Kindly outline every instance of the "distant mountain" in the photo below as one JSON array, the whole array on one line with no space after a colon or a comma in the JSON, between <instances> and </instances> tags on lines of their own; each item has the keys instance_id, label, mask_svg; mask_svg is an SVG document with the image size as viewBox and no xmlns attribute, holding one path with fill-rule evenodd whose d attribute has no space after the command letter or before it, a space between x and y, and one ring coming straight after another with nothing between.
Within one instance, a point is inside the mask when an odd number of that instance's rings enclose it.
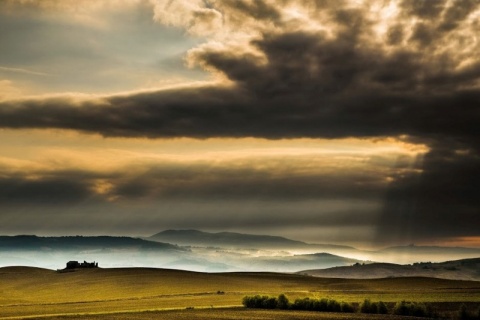
<instances>
[{"instance_id":1,"label":"distant mountain","mask_svg":"<svg viewBox=\"0 0 480 320\"><path fill-rule=\"evenodd\" d=\"M480 257L480 248L453 247L439 246L425 246L410 245L406 246L402 246L390 247L376 251L370 252L367 258L376 261L386 261L395 263L406 264L417 262L441 262L447 260L453 260L466 259Z\"/></svg>"},{"instance_id":2,"label":"distant mountain","mask_svg":"<svg viewBox=\"0 0 480 320\"><path fill-rule=\"evenodd\" d=\"M338 245L324 244L311 244L278 236L245 234L230 232L209 233L197 230L166 230L145 239L166 242L184 246L192 246L232 248L276 249L278 250L299 249L321 251L355 251L356 249L351 247Z\"/></svg>"},{"instance_id":3,"label":"distant mountain","mask_svg":"<svg viewBox=\"0 0 480 320\"><path fill-rule=\"evenodd\" d=\"M162 241L180 245L195 246L226 247L234 247L253 248L262 247L275 248L298 247L305 246L306 243L276 236L243 234L230 232L209 233L196 230L166 230L149 237L148 240Z\"/></svg>"},{"instance_id":4,"label":"distant mountain","mask_svg":"<svg viewBox=\"0 0 480 320\"><path fill-rule=\"evenodd\" d=\"M245 266L249 270L262 271L293 272L308 268L328 268L338 266L345 266L363 262L361 261L343 257L327 253L316 253L314 254L306 254L289 256L273 257L260 257L246 261L249 264Z\"/></svg>"},{"instance_id":5,"label":"distant mountain","mask_svg":"<svg viewBox=\"0 0 480 320\"><path fill-rule=\"evenodd\" d=\"M426 262L422 263L416 263L412 265L403 265L387 263L357 264L352 266L336 267L319 270L304 270L297 273L319 277L333 278L368 279L398 277L428 277L457 280L473 280L480 281L480 258L474 259L466 259L435 263Z\"/></svg>"},{"instance_id":6,"label":"distant mountain","mask_svg":"<svg viewBox=\"0 0 480 320\"><path fill-rule=\"evenodd\" d=\"M185 251L186 249L171 244L144 240L136 238L126 237L98 236L75 236L53 237L40 237L32 235L21 235L17 236L0 236L0 251L6 252L15 251L50 251L55 250L68 251L91 250L117 250L124 249L147 250L164 250Z\"/></svg>"},{"instance_id":7,"label":"distant mountain","mask_svg":"<svg viewBox=\"0 0 480 320\"><path fill-rule=\"evenodd\" d=\"M406 246L400 246L390 247L377 251L378 253L383 254L389 254L387 253L396 254L410 254L433 255L452 255L459 254L463 255L467 254L480 255L480 248L453 247L435 246L423 246L410 245Z\"/></svg>"}]
</instances>

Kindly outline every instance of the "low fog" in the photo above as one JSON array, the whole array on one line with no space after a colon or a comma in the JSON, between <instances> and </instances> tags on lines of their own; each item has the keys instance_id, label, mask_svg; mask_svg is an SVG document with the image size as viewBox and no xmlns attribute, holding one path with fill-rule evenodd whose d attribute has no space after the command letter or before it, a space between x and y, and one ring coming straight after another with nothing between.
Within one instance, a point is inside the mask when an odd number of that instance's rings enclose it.
<instances>
[{"instance_id":1,"label":"low fog","mask_svg":"<svg viewBox=\"0 0 480 320\"><path fill-rule=\"evenodd\" d=\"M453 247L402 246L370 251L344 246L321 244L311 244L279 237L246 235L233 233L205 233L188 230L187 235L183 234L176 238L170 236L172 244L152 241L152 237L144 239L123 237L38 237L32 236L10 237L0 237L0 267L13 266L27 266L51 269L63 269L68 261L79 261L98 262L101 268L144 267L178 269L203 272L262 271L283 272L296 272L309 269L322 269L340 266L349 266L357 263L364 264L375 262L386 262L402 264L411 264L417 262L439 262L469 258L480 257L480 249ZM227 240L212 246L208 241L220 237ZM198 233L196 239L197 243L191 243L194 232ZM233 237L237 242L229 242ZM161 237L162 233L155 236ZM258 241L253 243L252 239Z\"/></svg>"}]
</instances>

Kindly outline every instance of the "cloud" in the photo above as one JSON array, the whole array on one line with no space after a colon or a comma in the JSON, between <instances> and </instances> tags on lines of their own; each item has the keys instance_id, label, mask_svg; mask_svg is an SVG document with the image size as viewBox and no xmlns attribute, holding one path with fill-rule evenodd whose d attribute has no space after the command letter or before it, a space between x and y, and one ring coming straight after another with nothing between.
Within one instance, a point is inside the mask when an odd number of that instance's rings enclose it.
<instances>
[{"instance_id":1,"label":"cloud","mask_svg":"<svg viewBox=\"0 0 480 320\"><path fill-rule=\"evenodd\" d=\"M41 179L30 179L23 177L4 177L0 178L0 201L4 208L13 205L25 205L29 206L36 205L46 205L73 204L78 203L87 199L91 196L91 193L85 184L81 181L77 181L66 175L61 177L49 177Z\"/></svg>"},{"instance_id":2,"label":"cloud","mask_svg":"<svg viewBox=\"0 0 480 320\"><path fill-rule=\"evenodd\" d=\"M426 154L421 164L417 165L423 174L414 176L410 175L399 177L389 186L377 236L378 241L409 243L417 241L432 241L439 238L447 238L459 236L478 236L478 231L476 227L480 221L478 210L480 203L478 192L480 185L478 178L480 173L480 154L477 148L470 145L447 140L435 144L430 152Z\"/></svg>"},{"instance_id":3,"label":"cloud","mask_svg":"<svg viewBox=\"0 0 480 320\"><path fill-rule=\"evenodd\" d=\"M39 72L34 71L20 68L16 68L4 67L0 66L0 72L2 71L9 72L20 73L32 75L43 76L50 76L50 74Z\"/></svg>"},{"instance_id":4,"label":"cloud","mask_svg":"<svg viewBox=\"0 0 480 320\"><path fill-rule=\"evenodd\" d=\"M475 192L479 185L473 177L478 176L478 134L480 90L480 42L478 38L480 3L471 1L349 1L278 1L153 1L156 21L184 29L188 33L203 37L206 41L190 50L186 58L188 64L215 73L219 80L203 86L187 86L155 91L81 98L62 96L0 102L0 128L49 128L68 129L110 137L141 137L156 138L179 137L207 138L218 137L258 137L271 139L290 138L397 137L427 144L432 149L416 167L423 175L401 175L391 184L382 229L391 221L405 221L411 236L475 233L472 228L479 219L474 209L480 207ZM312 197L326 191L318 181L307 178L254 179L250 176L262 177L263 172L228 172L222 181L213 174L210 179L196 180L203 168L196 168L191 178L175 180L167 187L157 179L155 170L149 173L153 182L142 176L135 180L125 179L111 190L117 196L138 197L146 193L190 196L201 193L261 195L263 190L277 189L277 196L296 195L295 185L311 192ZM226 185L224 181L237 181L237 187L234 191ZM428 228L438 215L438 231ZM450 183L445 177L450 171L456 182ZM459 226L451 227L454 213ZM203 188L190 181L201 181ZM325 185L334 184L327 179Z\"/></svg>"},{"instance_id":5,"label":"cloud","mask_svg":"<svg viewBox=\"0 0 480 320\"><path fill-rule=\"evenodd\" d=\"M99 171L89 167L83 168L74 164L72 169L60 165L65 161L58 161L56 169L34 166L29 170L22 168L16 171L5 162L0 174L0 208L2 212L0 219L5 232L17 232L25 230L50 233L67 232L81 232L82 227L94 232L146 234L158 232L157 228L195 228L224 230L230 228L276 228L295 229L309 227L364 228L374 222L381 208L381 200L386 184L385 175L392 174L387 161L371 155L360 156L353 160L339 159L334 165L330 161L332 154L307 154L298 156L274 155L242 157L206 159L185 161L188 157L174 161L142 159L108 170ZM339 171L342 162L362 162L355 167L348 166ZM343 157L356 157L342 152Z\"/></svg>"},{"instance_id":6,"label":"cloud","mask_svg":"<svg viewBox=\"0 0 480 320\"><path fill-rule=\"evenodd\" d=\"M256 169L251 166L233 167L215 166L207 165L164 167L154 167L147 170L141 175L119 178L117 184L110 190L110 196L128 199L159 199L163 198L178 199L271 199L289 199L293 200L318 199L376 199L380 198L387 183L381 173L376 176L370 176L357 172L351 172L347 169L341 174L337 172L319 172L311 171L303 172L282 167L282 165L264 163L262 169ZM301 167L304 162L297 159L289 159Z\"/></svg>"},{"instance_id":7,"label":"cloud","mask_svg":"<svg viewBox=\"0 0 480 320\"><path fill-rule=\"evenodd\" d=\"M239 32L233 32L230 41L220 42L220 35L212 36L213 40L191 50L188 56L189 63L217 72L230 80L230 85L214 84L202 87L189 87L138 94L106 96L96 99L77 101L63 97L6 102L0 103L1 126L13 128L57 128L77 130L111 136L170 137L259 137L276 138L303 137L393 136L404 135L420 136L443 135L472 138L471 128L478 121L477 102L479 92L480 62L474 53L478 45L469 45L460 52L457 48L442 45L461 33L462 38L474 37L470 15L476 14L477 7L473 4L459 14L447 14L456 8L455 2L438 9L404 5L403 11L390 23L395 29L407 32L406 25L412 21L411 15L423 16L427 22L414 22L414 30L422 28L421 23L432 23L428 19L431 10L444 12L442 21L456 24L447 34L437 32L428 51L416 46L420 39L416 32L398 45L388 45L383 37L371 37L375 24L367 5L353 8L351 4L328 6L313 11L287 0L283 10L267 1L252 2L246 1L216 1L207 6L202 2L191 2L186 9L193 18L201 8L220 12L227 27L233 30L237 25L236 14L247 15L255 24L246 23ZM312 30L310 25L301 30L288 17L288 9L298 8L310 21L322 16L328 17L325 29ZM186 2L168 2L163 8L166 13L174 6L187 6ZM247 28L253 34L249 39L241 38ZM183 21L170 23L177 25L191 25ZM462 105L462 113L455 111L458 105ZM158 16L159 21L165 21L166 17Z\"/></svg>"},{"instance_id":8,"label":"cloud","mask_svg":"<svg viewBox=\"0 0 480 320\"><path fill-rule=\"evenodd\" d=\"M22 89L24 96L57 94L75 92L107 94L105 93L158 87L172 81L199 81L207 78L208 74L199 70L188 69L183 66L183 54L199 40L183 36L184 32L177 28L168 27L153 21L152 5L147 1L97 1L83 0L78 2L64 1L0 1L0 38L2 42L0 75L18 84Z\"/></svg>"},{"instance_id":9,"label":"cloud","mask_svg":"<svg viewBox=\"0 0 480 320\"><path fill-rule=\"evenodd\" d=\"M9 80L0 80L0 101L5 100L10 100L15 98L19 99L22 95L21 94L21 90L15 86L13 82Z\"/></svg>"},{"instance_id":10,"label":"cloud","mask_svg":"<svg viewBox=\"0 0 480 320\"><path fill-rule=\"evenodd\" d=\"M340 154L336 156L329 153L310 153L297 155L273 154L225 157L220 154L202 159L187 159L191 156L181 157L143 156L139 154L122 158L122 153L116 153L109 158L105 153L89 159L94 162L104 159L111 165L106 167L102 164L96 166L85 162L80 155L75 154L69 155L80 159L67 160L60 152L53 152L52 157L60 157L55 163L56 169L52 169L42 163L26 162L3 161L3 165L0 169L0 185L2 185L2 203L33 203L45 201L55 203L55 198L59 204L87 199L103 202L146 202L150 203L163 200L180 200L184 199L197 200L269 200L282 199L292 201L321 199L325 200L342 199L376 201L381 198L389 181L386 177L409 172L407 163L394 169L390 168L390 159L396 155L370 155ZM332 156L339 158L335 164L330 163ZM111 160L115 157L119 158L117 165ZM44 163L51 163L52 159L46 159Z\"/></svg>"}]
</instances>

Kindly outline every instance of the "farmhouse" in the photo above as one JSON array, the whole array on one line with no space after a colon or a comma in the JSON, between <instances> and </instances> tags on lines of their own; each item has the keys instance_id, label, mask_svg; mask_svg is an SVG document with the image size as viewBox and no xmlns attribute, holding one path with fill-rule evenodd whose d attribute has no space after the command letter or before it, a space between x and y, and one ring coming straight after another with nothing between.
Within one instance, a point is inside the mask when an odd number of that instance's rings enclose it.
<instances>
[{"instance_id":1,"label":"farmhouse","mask_svg":"<svg viewBox=\"0 0 480 320\"><path fill-rule=\"evenodd\" d=\"M98 268L98 262L95 262L95 261L91 263L85 261L82 263L77 262L79 261L69 261L70 262L67 262L65 270L66 269L86 268Z\"/></svg>"}]
</instances>

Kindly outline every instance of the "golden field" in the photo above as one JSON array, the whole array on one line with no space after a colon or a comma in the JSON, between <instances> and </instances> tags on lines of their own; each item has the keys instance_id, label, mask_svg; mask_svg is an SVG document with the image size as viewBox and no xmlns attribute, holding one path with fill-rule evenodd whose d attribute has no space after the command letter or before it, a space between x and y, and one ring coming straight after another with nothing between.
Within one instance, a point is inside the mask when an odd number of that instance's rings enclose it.
<instances>
[{"instance_id":1,"label":"golden field","mask_svg":"<svg viewBox=\"0 0 480 320\"><path fill-rule=\"evenodd\" d=\"M392 303L402 300L434 303L443 308L458 308L459 302L466 302L470 305L480 305L480 282L444 280L429 278L398 278L371 280L334 279L318 278L289 274L265 273L200 273L174 270L139 268L99 269L79 269L73 272L62 273L44 269L21 267L0 268L0 319L46 318L53 319L235 319L324 319L368 319L362 314L321 314L317 312L308 312L253 310L240 309L242 298L246 295L258 294L273 295L284 293L292 300L300 297L331 298L340 301L359 303L366 298L376 301L381 300ZM225 294L217 294L219 290ZM185 310L190 307L194 310Z\"/></svg>"},{"instance_id":2,"label":"golden field","mask_svg":"<svg viewBox=\"0 0 480 320\"><path fill-rule=\"evenodd\" d=\"M353 314L331 313L308 312L302 311L268 310L236 308L220 309L182 310L156 311L151 311L131 313L102 314L96 315L87 315L79 317L77 315L71 316L48 317L47 320L72 320L76 319L89 320L148 320L152 319L159 320L203 320L207 319L220 320L265 320L269 319L282 320L380 320L384 319L393 320L399 320L406 319L405 317L388 315L389 316L381 315ZM419 318L408 317L408 319L423 319Z\"/></svg>"}]
</instances>

